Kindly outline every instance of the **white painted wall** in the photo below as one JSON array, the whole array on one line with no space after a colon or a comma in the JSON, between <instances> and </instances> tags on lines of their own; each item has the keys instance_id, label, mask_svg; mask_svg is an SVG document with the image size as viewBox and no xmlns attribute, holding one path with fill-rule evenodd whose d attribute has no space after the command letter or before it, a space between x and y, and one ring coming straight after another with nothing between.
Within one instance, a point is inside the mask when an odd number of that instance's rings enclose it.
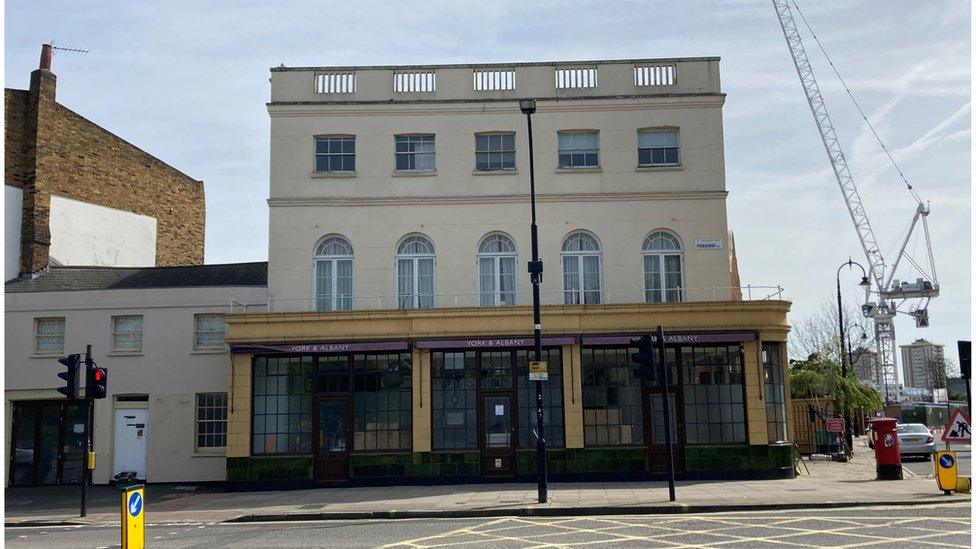
<instances>
[{"instance_id":1,"label":"white painted wall","mask_svg":"<svg viewBox=\"0 0 976 549\"><path fill-rule=\"evenodd\" d=\"M45 398L63 398L55 391L61 381L56 375L61 369L56 357L33 355L33 319L37 317L65 317L65 353L84 352L86 344L92 344L94 361L109 369L108 397L96 402L95 423L95 448L98 456L94 479L96 483L106 483L110 479L113 462L115 408L146 406L149 411L149 429L147 475L150 482L168 482L224 480L226 468L223 453L196 452L194 434L195 394L203 392L227 392L228 356L224 351L194 351L193 346L193 315L200 313L227 313L232 298L264 310L267 292L265 287L201 287L65 292L5 293L4 387L7 412L4 463L5 478L9 471L11 401ZM111 354L111 316L143 314L144 330L143 353L133 355ZM117 394L148 394L148 403L113 403Z\"/></svg>"},{"instance_id":2,"label":"white painted wall","mask_svg":"<svg viewBox=\"0 0 976 549\"><path fill-rule=\"evenodd\" d=\"M19 267L21 247L22 212L23 189L5 185L4 200L4 245L5 267L5 281L17 277L19 273Z\"/></svg>"},{"instance_id":3,"label":"white painted wall","mask_svg":"<svg viewBox=\"0 0 976 549\"><path fill-rule=\"evenodd\" d=\"M155 266L156 246L156 218L52 195L50 207L50 227L51 237L50 256L53 261L66 266L101 266L138 267Z\"/></svg>"}]
</instances>

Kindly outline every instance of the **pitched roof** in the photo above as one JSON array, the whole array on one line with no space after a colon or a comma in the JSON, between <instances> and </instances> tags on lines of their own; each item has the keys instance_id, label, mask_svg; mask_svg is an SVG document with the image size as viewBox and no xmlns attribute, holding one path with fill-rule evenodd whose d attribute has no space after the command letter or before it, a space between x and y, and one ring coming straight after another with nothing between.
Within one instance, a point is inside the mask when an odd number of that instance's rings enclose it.
<instances>
[{"instance_id":1,"label":"pitched roof","mask_svg":"<svg viewBox=\"0 0 976 549\"><path fill-rule=\"evenodd\" d=\"M35 278L18 278L5 283L5 293L45 292L184 287L233 286L267 286L267 262L248 263L221 264L167 267L51 267Z\"/></svg>"}]
</instances>

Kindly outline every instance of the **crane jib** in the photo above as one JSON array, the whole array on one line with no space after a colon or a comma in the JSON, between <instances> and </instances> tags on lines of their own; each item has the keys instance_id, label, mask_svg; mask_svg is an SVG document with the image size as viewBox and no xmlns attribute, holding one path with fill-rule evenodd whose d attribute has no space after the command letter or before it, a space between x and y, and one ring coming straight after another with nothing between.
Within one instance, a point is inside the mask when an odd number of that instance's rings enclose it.
<instances>
[{"instance_id":1,"label":"crane jib","mask_svg":"<svg viewBox=\"0 0 976 549\"><path fill-rule=\"evenodd\" d=\"M919 298L921 305L907 313L915 318L917 327L928 326L927 306L930 299L939 295L939 289L927 221L929 209L906 180L879 136L874 134L918 204L909 229L889 270L876 238L827 109L820 89L805 50L790 7L790 0L772 0L797 73L830 163L869 266L870 277L874 284L874 293L878 295L878 302L868 302L862 308L865 315L874 321L879 367L876 377L879 388L884 385L886 402L891 401L890 387L895 387L897 401L898 374L895 353L895 333L893 320L899 306L909 299ZM921 218L928 259L928 272L905 251L918 223ZM902 282L895 278L896 271L903 258L927 278L919 278L913 282ZM845 88L867 124L874 130L845 83ZM826 57L826 52L811 28L811 34ZM843 84L843 80L831 62L835 73ZM798 13L803 17L794 1Z\"/></svg>"}]
</instances>

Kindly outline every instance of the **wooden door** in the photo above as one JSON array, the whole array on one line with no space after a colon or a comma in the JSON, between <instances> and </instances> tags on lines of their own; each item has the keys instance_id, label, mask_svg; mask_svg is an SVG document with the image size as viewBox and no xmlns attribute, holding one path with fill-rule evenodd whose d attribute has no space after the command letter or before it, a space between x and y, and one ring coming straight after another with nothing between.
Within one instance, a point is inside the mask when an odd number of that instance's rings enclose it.
<instances>
[{"instance_id":1,"label":"wooden door","mask_svg":"<svg viewBox=\"0 0 976 549\"><path fill-rule=\"evenodd\" d=\"M325 397L316 399L315 416L315 434L314 481L319 482L341 482L349 479L349 455L351 438L350 401L349 397Z\"/></svg>"},{"instance_id":2,"label":"wooden door","mask_svg":"<svg viewBox=\"0 0 976 549\"><path fill-rule=\"evenodd\" d=\"M667 450L664 427L664 418L662 394L660 390L647 390L645 400L647 404L647 436L650 468L650 472L667 472ZM679 473L684 471L684 445L683 408L679 390L672 388L669 392L669 413L674 470Z\"/></svg>"},{"instance_id":3,"label":"wooden door","mask_svg":"<svg viewBox=\"0 0 976 549\"><path fill-rule=\"evenodd\" d=\"M513 393L483 393L480 398L481 423L480 428L481 440L482 472L484 477L515 477L515 450L517 434L515 402L515 397Z\"/></svg>"}]
</instances>

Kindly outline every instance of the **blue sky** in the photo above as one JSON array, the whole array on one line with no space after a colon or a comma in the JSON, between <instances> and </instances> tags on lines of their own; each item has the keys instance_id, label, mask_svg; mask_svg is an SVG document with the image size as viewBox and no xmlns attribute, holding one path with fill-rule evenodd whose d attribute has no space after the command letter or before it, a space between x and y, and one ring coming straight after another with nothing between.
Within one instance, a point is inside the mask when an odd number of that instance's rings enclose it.
<instances>
[{"instance_id":1,"label":"blue sky","mask_svg":"<svg viewBox=\"0 0 976 549\"><path fill-rule=\"evenodd\" d=\"M59 54L54 56L60 102L207 184L207 263L267 259L268 131L269 66L458 63L720 55L723 90L728 94L724 112L729 222L735 233L742 284L783 285L794 302L792 317L801 318L832 297L836 269L850 255L861 260L860 247L815 128L772 7L765 0L606 2L559 1L425 2L100 2L93 3L9 0L5 12L5 87L25 88L44 41L91 49L88 55ZM933 327L920 331L904 318L897 325L900 344L922 337L951 345L970 336L971 271L971 48L970 3L962 0L904 1L799 0L801 8L909 179L932 206L930 224L943 295L929 307ZM915 205L822 58L808 39L807 48L882 249L889 250L910 219ZM857 300L856 275L845 276L847 300Z\"/></svg>"}]
</instances>

